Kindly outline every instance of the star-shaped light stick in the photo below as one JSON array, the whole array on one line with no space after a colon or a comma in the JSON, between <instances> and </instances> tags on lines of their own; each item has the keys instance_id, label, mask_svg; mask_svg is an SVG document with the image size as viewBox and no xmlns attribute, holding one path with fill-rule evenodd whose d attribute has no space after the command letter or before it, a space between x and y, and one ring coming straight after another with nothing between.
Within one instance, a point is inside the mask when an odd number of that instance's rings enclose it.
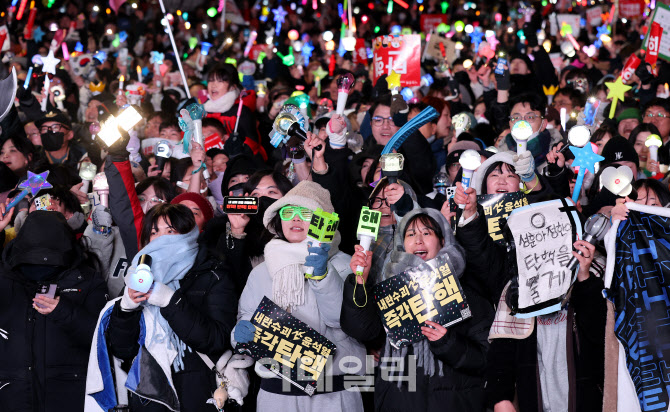
<instances>
[{"instance_id":1,"label":"star-shaped light stick","mask_svg":"<svg viewBox=\"0 0 670 412\"><path fill-rule=\"evenodd\" d=\"M302 45L301 54L303 58L304 62L304 65L308 67L310 59L311 58L314 47L311 42L307 42Z\"/></svg>"},{"instance_id":2,"label":"star-shaped light stick","mask_svg":"<svg viewBox=\"0 0 670 412\"><path fill-rule=\"evenodd\" d=\"M5 215L26 196L30 193L33 197L42 189L52 188L51 184L47 182L47 177L50 171L46 171L40 174L35 174L28 170L28 178L17 187L23 190L6 206Z\"/></svg>"},{"instance_id":3,"label":"star-shaped light stick","mask_svg":"<svg viewBox=\"0 0 670 412\"><path fill-rule=\"evenodd\" d=\"M327 71L323 70L323 68L319 65L316 70L312 71L313 76L315 77L315 81L317 85L317 95L320 96L321 94L321 81L328 73Z\"/></svg>"},{"instance_id":4,"label":"star-shaped light stick","mask_svg":"<svg viewBox=\"0 0 670 412\"><path fill-rule=\"evenodd\" d=\"M272 13L274 14L274 20L276 24L275 33L277 36L280 33L282 25L283 24L288 13L284 10L282 6L281 5L276 8L277 9L272 9Z\"/></svg>"},{"instance_id":5,"label":"star-shaped light stick","mask_svg":"<svg viewBox=\"0 0 670 412\"><path fill-rule=\"evenodd\" d=\"M396 94L398 93L398 89L400 86L400 75L392 69L391 72L387 77L386 82L387 80L388 89L392 91L392 94Z\"/></svg>"},{"instance_id":6,"label":"star-shaped light stick","mask_svg":"<svg viewBox=\"0 0 670 412\"><path fill-rule=\"evenodd\" d=\"M580 195L585 173L587 170L592 173L594 173L594 167L596 163L604 160L604 157L600 156L593 152L593 148L591 144L587 143L584 147L579 148L574 146L569 147L570 151L574 154L575 158L572 164L572 167L579 167L579 169L573 193L572 199L574 203L577 203Z\"/></svg>"},{"instance_id":7,"label":"star-shaped light stick","mask_svg":"<svg viewBox=\"0 0 670 412\"><path fill-rule=\"evenodd\" d=\"M477 28L469 35L471 40L471 42L474 46L474 52L477 53L479 49L479 47L483 40L484 34L481 30L481 29Z\"/></svg>"},{"instance_id":8,"label":"star-shaped light stick","mask_svg":"<svg viewBox=\"0 0 670 412\"><path fill-rule=\"evenodd\" d=\"M40 43L42 40L45 34L45 33L39 25L38 27L37 27L33 30L32 37L35 41L35 42Z\"/></svg>"},{"instance_id":9,"label":"star-shaped light stick","mask_svg":"<svg viewBox=\"0 0 670 412\"><path fill-rule=\"evenodd\" d=\"M45 97L41 103L41 111L46 113L47 107L47 103L49 98L50 90L50 79L48 75L49 74L55 75L56 71L56 67L60 60L54 57L53 49L50 49L48 55L42 59L43 66L42 67L42 71L45 75L44 85Z\"/></svg>"},{"instance_id":10,"label":"star-shaped light stick","mask_svg":"<svg viewBox=\"0 0 670 412\"><path fill-rule=\"evenodd\" d=\"M607 97L608 99L612 99L611 107L609 117L611 119L613 118L616 110L616 106L618 101L623 101L625 97L625 93L633 87L623 84L621 77L618 77L615 82L605 82L606 86L609 91Z\"/></svg>"}]
</instances>

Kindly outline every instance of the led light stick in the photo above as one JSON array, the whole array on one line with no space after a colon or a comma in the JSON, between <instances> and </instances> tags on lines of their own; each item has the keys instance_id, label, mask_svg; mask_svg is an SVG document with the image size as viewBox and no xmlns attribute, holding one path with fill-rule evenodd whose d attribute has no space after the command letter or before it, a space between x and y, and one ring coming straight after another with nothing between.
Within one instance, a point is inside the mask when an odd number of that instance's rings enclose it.
<instances>
[{"instance_id":1,"label":"led light stick","mask_svg":"<svg viewBox=\"0 0 670 412\"><path fill-rule=\"evenodd\" d=\"M512 136L515 140L517 144L516 147L517 155L521 155L523 153L527 150L527 142L530 137L533 133L532 126L528 122L524 120L520 120L513 125L511 132Z\"/></svg>"},{"instance_id":2,"label":"led light stick","mask_svg":"<svg viewBox=\"0 0 670 412\"><path fill-rule=\"evenodd\" d=\"M52 188L51 184L47 182L49 171L46 171L40 174L35 174L28 170L28 178L19 185L18 188L23 190L6 206L5 215L27 195L31 193L33 197L42 189Z\"/></svg>"},{"instance_id":3,"label":"led light stick","mask_svg":"<svg viewBox=\"0 0 670 412\"><path fill-rule=\"evenodd\" d=\"M470 129L471 125L471 120L469 116L465 113L458 113L452 117L452 123L454 127L455 131L455 137L456 139L464 132Z\"/></svg>"},{"instance_id":4,"label":"led light stick","mask_svg":"<svg viewBox=\"0 0 670 412\"><path fill-rule=\"evenodd\" d=\"M398 177L401 173L404 168L404 156L399 153L388 153L381 155L380 164L382 170L383 176L387 177L389 184L394 184L398 182Z\"/></svg>"},{"instance_id":5,"label":"led light stick","mask_svg":"<svg viewBox=\"0 0 670 412\"><path fill-rule=\"evenodd\" d=\"M594 173L595 164L600 161L604 160L604 157L600 156L593 152L592 145L588 144L581 148L570 146L570 150L574 154L575 158L572 164L572 167L579 167L579 169L573 193L572 200L576 204L579 198L585 174L587 170L592 173Z\"/></svg>"},{"instance_id":6,"label":"led light stick","mask_svg":"<svg viewBox=\"0 0 670 412\"><path fill-rule=\"evenodd\" d=\"M37 13L37 8L35 7L30 10L28 21L24 30L24 36L26 40L31 40L33 36L33 28Z\"/></svg>"},{"instance_id":7,"label":"led light stick","mask_svg":"<svg viewBox=\"0 0 670 412\"><path fill-rule=\"evenodd\" d=\"M611 166L603 170L600 176L600 183L601 187L604 187L614 195L620 197L624 197L628 196L636 199L637 197L636 193L633 193L633 188L631 184L633 180L633 173L630 167L626 166L621 166L617 167Z\"/></svg>"},{"instance_id":8,"label":"led light stick","mask_svg":"<svg viewBox=\"0 0 670 412\"><path fill-rule=\"evenodd\" d=\"M79 190L84 193L88 193L89 186L91 181L93 180L96 175L97 170L97 166L90 162L82 162L79 171L79 175L82 180L82 186Z\"/></svg>"},{"instance_id":9,"label":"led light stick","mask_svg":"<svg viewBox=\"0 0 670 412\"><path fill-rule=\"evenodd\" d=\"M187 86L188 84L183 69L179 52L176 46L173 34L169 20L168 21L166 10L164 5L163 0L159 0L160 7L165 19L167 29L168 33L172 46L175 56L177 64L183 83L187 98L191 98L190 92Z\"/></svg>"},{"instance_id":10,"label":"led light stick","mask_svg":"<svg viewBox=\"0 0 670 412\"><path fill-rule=\"evenodd\" d=\"M372 210L365 206L361 210L357 231L357 238L359 239L359 243L363 248L365 253L369 250L372 242L376 240L378 235L382 212L376 210ZM364 268L360 266L356 266L356 276L362 276Z\"/></svg>"},{"instance_id":11,"label":"led light stick","mask_svg":"<svg viewBox=\"0 0 670 412\"><path fill-rule=\"evenodd\" d=\"M602 213L598 213L593 215L586 220L584 227L585 234L583 240L593 245L601 241L612 226L610 219ZM577 267L578 263L577 258L573 256L568 263L567 268L571 272ZM577 250L578 254L583 256L583 252L581 250Z\"/></svg>"},{"instance_id":12,"label":"led light stick","mask_svg":"<svg viewBox=\"0 0 670 412\"><path fill-rule=\"evenodd\" d=\"M190 144L191 140L198 144L203 148L205 147L202 132L202 119L205 117L206 113L204 106L196 102L192 102L180 110L180 116L178 120L179 125L182 131L184 131L184 136L182 140L185 153L189 153Z\"/></svg>"},{"instance_id":13,"label":"led light stick","mask_svg":"<svg viewBox=\"0 0 670 412\"><path fill-rule=\"evenodd\" d=\"M156 156L156 163L158 170L163 171L165 163L172 155L172 149L169 141L165 140L161 140L160 142L156 144L154 152Z\"/></svg>"},{"instance_id":14,"label":"led light stick","mask_svg":"<svg viewBox=\"0 0 670 412\"><path fill-rule=\"evenodd\" d=\"M354 76L350 73L346 73L338 78L337 82L338 92L338 96L336 113L339 115L343 115L346 105L347 100L349 93L355 84Z\"/></svg>"},{"instance_id":15,"label":"led light stick","mask_svg":"<svg viewBox=\"0 0 670 412\"><path fill-rule=\"evenodd\" d=\"M100 130L97 134L98 137L103 140L108 147L114 144L119 139L122 137L119 131L119 127L128 132L144 118L141 115L133 106L129 106L122 112L117 117L111 116L100 126Z\"/></svg>"},{"instance_id":16,"label":"led light stick","mask_svg":"<svg viewBox=\"0 0 670 412\"><path fill-rule=\"evenodd\" d=\"M633 87L623 84L621 76L614 82L605 82L605 84L608 89L608 93L607 98L612 100L609 116L610 120L613 118L616 110L617 103L619 100L623 101L625 97L625 93Z\"/></svg>"},{"instance_id":17,"label":"led light stick","mask_svg":"<svg viewBox=\"0 0 670 412\"><path fill-rule=\"evenodd\" d=\"M650 158L654 161L658 162L658 148L662 145L662 141L660 137L656 134L651 134L653 135L648 136L644 144L649 148ZM652 176L654 176L658 173L652 171Z\"/></svg>"},{"instance_id":18,"label":"led light stick","mask_svg":"<svg viewBox=\"0 0 670 412\"><path fill-rule=\"evenodd\" d=\"M333 240L339 224L339 217L337 213L333 212L332 214L324 211L320 208L313 212L307 235L309 239L314 241L316 246L319 246L323 243L331 243ZM308 266L305 269L306 278L321 280L325 275L325 274L321 277L314 277L313 275L314 267Z\"/></svg>"},{"instance_id":19,"label":"led light stick","mask_svg":"<svg viewBox=\"0 0 670 412\"><path fill-rule=\"evenodd\" d=\"M123 75L121 75L119 80L119 84L118 95L121 96L123 95L124 84L125 78Z\"/></svg>"},{"instance_id":20,"label":"led light stick","mask_svg":"<svg viewBox=\"0 0 670 412\"><path fill-rule=\"evenodd\" d=\"M570 145L580 148L584 147L589 141L591 136L590 130L585 126L580 125L576 126L573 126L568 133L568 139L569 145L566 145L560 149L559 153L564 153Z\"/></svg>"},{"instance_id":21,"label":"led light stick","mask_svg":"<svg viewBox=\"0 0 670 412\"><path fill-rule=\"evenodd\" d=\"M275 147L279 147L279 145L287 143L291 136L288 131L292 131L295 135L296 129L301 130L305 128L306 122L305 118L297 106L291 104L287 104L282 107L280 112L275 119L272 130L269 135L271 144ZM298 126L293 126L296 122Z\"/></svg>"},{"instance_id":22,"label":"led light stick","mask_svg":"<svg viewBox=\"0 0 670 412\"><path fill-rule=\"evenodd\" d=\"M593 126L595 121L595 117L599 107L600 103L601 102L594 97L588 98L584 109L585 125L589 126Z\"/></svg>"},{"instance_id":23,"label":"led light stick","mask_svg":"<svg viewBox=\"0 0 670 412\"><path fill-rule=\"evenodd\" d=\"M29 87L33 72L33 66L30 66L26 78L23 85L24 89L26 89L26 91Z\"/></svg>"},{"instance_id":24,"label":"led light stick","mask_svg":"<svg viewBox=\"0 0 670 412\"><path fill-rule=\"evenodd\" d=\"M257 37L257 33L255 30L250 32L249 38L246 44L244 51L244 57L247 58L249 54Z\"/></svg>"},{"instance_id":25,"label":"led light stick","mask_svg":"<svg viewBox=\"0 0 670 412\"><path fill-rule=\"evenodd\" d=\"M142 72L142 68L138 65L136 68L138 80L139 83L142 83L143 81Z\"/></svg>"},{"instance_id":26,"label":"led light stick","mask_svg":"<svg viewBox=\"0 0 670 412\"><path fill-rule=\"evenodd\" d=\"M93 179L93 191L95 191L99 197L101 203L104 207L108 207L109 203L108 200L109 190L109 186L104 171L95 175Z\"/></svg>"},{"instance_id":27,"label":"led light stick","mask_svg":"<svg viewBox=\"0 0 670 412\"><path fill-rule=\"evenodd\" d=\"M481 166L481 156L477 151L470 149L463 151L459 159L459 162L462 168L462 176L461 183L463 187L464 191L470 187L470 183L474 172L477 168ZM460 209L464 209L465 205L463 204L458 206Z\"/></svg>"},{"instance_id":28,"label":"led light stick","mask_svg":"<svg viewBox=\"0 0 670 412\"><path fill-rule=\"evenodd\" d=\"M567 109L563 107L561 107L560 110L560 120L563 133L565 133L567 125Z\"/></svg>"},{"instance_id":29,"label":"led light stick","mask_svg":"<svg viewBox=\"0 0 670 412\"><path fill-rule=\"evenodd\" d=\"M61 45L63 56L63 57L65 61L69 61L70 56L69 53L69 52L66 41L65 43L64 41Z\"/></svg>"},{"instance_id":30,"label":"led light stick","mask_svg":"<svg viewBox=\"0 0 670 412\"><path fill-rule=\"evenodd\" d=\"M400 147L410 135L429 122L439 117L440 114L431 106L429 106L410 120L397 131L385 146L381 154L387 154L399 149Z\"/></svg>"},{"instance_id":31,"label":"led light stick","mask_svg":"<svg viewBox=\"0 0 670 412\"><path fill-rule=\"evenodd\" d=\"M55 75L56 66L61 60L54 57L53 50L49 50L48 56L42 59L43 64L42 68L42 72L46 73L45 78L44 85L45 97L41 103L41 111L46 113L47 109L47 103L49 99L50 89L50 83L51 81L48 75L49 74Z\"/></svg>"}]
</instances>

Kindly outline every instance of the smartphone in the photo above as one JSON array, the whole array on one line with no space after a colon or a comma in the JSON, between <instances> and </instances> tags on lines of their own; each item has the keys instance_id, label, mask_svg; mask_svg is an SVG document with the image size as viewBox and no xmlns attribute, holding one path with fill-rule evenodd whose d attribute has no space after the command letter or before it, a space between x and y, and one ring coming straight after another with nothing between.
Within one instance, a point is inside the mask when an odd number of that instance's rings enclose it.
<instances>
[{"instance_id":1,"label":"smartphone","mask_svg":"<svg viewBox=\"0 0 670 412\"><path fill-rule=\"evenodd\" d=\"M34 199L33 201L37 210L48 210L52 203L52 199L50 195L51 194L45 194Z\"/></svg>"},{"instance_id":2,"label":"smartphone","mask_svg":"<svg viewBox=\"0 0 670 412\"><path fill-rule=\"evenodd\" d=\"M508 64L507 57L506 53L502 52L498 52L498 58L495 70L494 69L495 74L499 75L503 75L505 70L505 66L509 65Z\"/></svg>"},{"instance_id":3,"label":"smartphone","mask_svg":"<svg viewBox=\"0 0 670 412\"><path fill-rule=\"evenodd\" d=\"M258 213L258 197L238 196L225 196L223 202L223 211L227 214L254 214Z\"/></svg>"},{"instance_id":4,"label":"smartphone","mask_svg":"<svg viewBox=\"0 0 670 412\"><path fill-rule=\"evenodd\" d=\"M38 290L35 296L35 297L44 296L45 296L52 299L55 298L57 289L57 284L39 284L38 286ZM44 309L45 307L37 303L34 303L40 308Z\"/></svg>"}]
</instances>

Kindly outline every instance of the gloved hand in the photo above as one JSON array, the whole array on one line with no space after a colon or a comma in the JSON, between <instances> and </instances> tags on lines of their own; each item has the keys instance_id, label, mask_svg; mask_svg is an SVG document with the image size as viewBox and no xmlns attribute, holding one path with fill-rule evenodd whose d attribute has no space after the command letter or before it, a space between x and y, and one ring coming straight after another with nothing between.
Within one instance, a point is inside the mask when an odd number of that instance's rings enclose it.
<instances>
[{"instance_id":1,"label":"gloved hand","mask_svg":"<svg viewBox=\"0 0 670 412\"><path fill-rule=\"evenodd\" d=\"M327 274L328 253L331 247L327 242L319 246L309 247L308 250L309 254L306 258L304 266L309 266L314 268L312 276L306 275L307 278L312 278L316 280L322 280Z\"/></svg>"},{"instance_id":2,"label":"gloved hand","mask_svg":"<svg viewBox=\"0 0 670 412\"><path fill-rule=\"evenodd\" d=\"M140 303L137 303L132 300L129 295L129 288L125 287L123 296L122 297L120 304L122 310L128 312L134 311L138 309L140 307Z\"/></svg>"},{"instance_id":3,"label":"gloved hand","mask_svg":"<svg viewBox=\"0 0 670 412\"><path fill-rule=\"evenodd\" d=\"M111 227L113 223L111 213L109 209L103 205L97 205L92 214L92 218L94 229L98 232L107 232Z\"/></svg>"},{"instance_id":4,"label":"gloved hand","mask_svg":"<svg viewBox=\"0 0 670 412\"><path fill-rule=\"evenodd\" d=\"M152 305L160 307L166 307L169 303L175 291L168 286L159 282L154 282L147 302Z\"/></svg>"},{"instance_id":5,"label":"gloved hand","mask_svg":"<svg viewBox=\"0 0 670 412\"><path fill-rule=\"evenodd\" d=\"M533 180L535 176L535 162L532 153L527 150L520 155L515 155L513 158L515 170L516 174L518 174L523 182L529 182Z\"/></svg>"},{"instance_id":6,"label":"gloved hand","mask_svg":"<svg viewBox=\"0 0 670 412\"><path fill-rule=\"evenodd\" d=\"M130 153L129 157L131 161L139 163L141 160L141 155L139 154L141 146L140 139L139 139L137 131L133 129L130 130L129 133L130 138L126 146L126 150Z\"/></svg>"},{"instance_id":7,"label":"gloved hand","mask_svg":"<svg viewBox=\"0 0 670 412\"><path fill-rule=\"evenodd\" d=\"M635 72L635 73L638 77L643 85L647 85L651 83L653 81L654 77L652 73L650 73L647 63L642 62L638 67Z\"/></svg>"},{"instance_id":8,"label":"gloved hand","mask_svg":"<svg viewBox=\"0 0 670 412\"><path fill-rule=\"evenodd\" d=\"M234 339L239 343L247 343L253 340L256 328L250 321L245 320L241 320L235 328L234 335Z\"/></svg>"},{"instance_id":9,"label":"gloved hand","mask_svg":"<svg viewBox=\"0 0 670 412\"><path fill-rule=\"evenodd\" d=\"M508 66L504 71L502 75L496 73L495 75L497 88L499 90L507 91L511 89L511 79L509 69L509 63L508 61Z\"/></svg>"},{"instance_id":10,"label":"gloved hand","mask_svg":"<svg viewBox=\"0 0 670 412\"><path fill-rule=\"evenodd\" d=\"M240 133L236 134L232 133L226 141L224 145L225 150L231 158L243 152L243 148L244 140L239 134Z\"/></svg>"},{"instance_id":11,"label":"gloved hand","mask_svg":"<svg viewBox=\"0 0 670 412\"><path fill-rule=\"evenodd\" d=\"M402 95L398 94L392 96L392 101L390 111L391 116L396 127L402 127L407 121L408 114L409 112L409 108Z\"/></svg>"},{"instance_id":12,"label":"gloved hand","mask_svg":"<svg viewBox=\"0 0 670 412\"><path fill-rule=\"evenodd\" d=\"M527 41L527 45L529 48L533 48L537 46L538 46L537 30L535 28L531 23L525 23L524 25L523 32L525 37Z\"/></svg>"}]
</instances>

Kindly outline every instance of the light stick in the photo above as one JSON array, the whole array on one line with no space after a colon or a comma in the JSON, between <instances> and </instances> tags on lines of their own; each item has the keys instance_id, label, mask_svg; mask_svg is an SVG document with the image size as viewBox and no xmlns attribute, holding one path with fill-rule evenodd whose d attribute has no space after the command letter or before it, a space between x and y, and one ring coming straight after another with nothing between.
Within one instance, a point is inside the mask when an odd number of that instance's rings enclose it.
<instances>
[{"instance_id":1,"label":"light stick","mask_svg":"<svg viewBox=\"0 0 670 412\"><path fill-rule=\"evenodd\" d=\"M336 114L342 115L345 109L347 100L349 93L355 84L354 76L350 73L346 73L338 78L337 82L338 92L338 96Z\"/></svg>"},{"instance_id":2,"label":"light stick","mask_svg":"<svg viewBox=\"0 0 670 412\"><path fill-rule=\"evenodd\" d=\"M28 178L19 185L18 188L23 190L6 206L5 215L27 195L31 193L33 197L42 189L52 188L51 184L47 182L49 171L46 171L40 174L35 174L28 170Z\"/></svg>"},{"instance_id":3,"label":"light stick","mask_svg":"<svg viewBox=\"0 0 670 412\"><path fill-rule=\"evenodd\" d=\"M116 117L110 115L109 119L100 126L100 130L96 135L103 140L108 147L114 144L118 139L122 137L118 129L120 126L124 131L129 131L142 120L142 115L132 106L128 106L121 114Z\"/></svg>"},{"instance_id":4,"label":"light stick","mask_svg":"<svg viewBox=\"0 0 670 412\"><path fill-rule=\"evenodd\" d=\"M97 166L90 162L82 162L79 171L79 175L82 180L82 186L79 190L84 193L88 193L89 186L91 181L95 178L97 170Z\"/></svg>"},{"instance_id":5,"label":"light stick","mask_svg":"<svg viewBox=\"0 0 670 412\"><path fill-rule=\"evenodd\" d=\"M590 144L586 144L583 148L578 148L570 145L570 151L574 154L575 158L572 164L572 167L579 167L579 169L572 197L573 202L576 204L579 198L585 174L587 170L592 173L594 173L595 164L600 161L604 160L604 157L598 155L593 152L593 148Z\"/></svg>"},{"instance_id":6,"label":"light stick","mask_svg":"<svg viewBox=\"0 0 670 412\"><path fill-rule=\"evenodd\" d=\"M528 122L524 120L520 120L513 125L511 132L512 136L516 142L517 155L524 153L527 149L527 142L530 137L533 133L532 126Z\"/></svg>"},{"instance_id":7,"label":"light stick","mask_svg":"<svg viewBox=\"0 0 670 412\"><path fill-rule=\"evenodd\" d=\"M138 78L138 82L141 83L143 82L142 72L142 68L138 65L136 68Z\"/></svg>"},{"instance_id":8,"label":"light stick","mask_svg":"<svg viewBox=\"0 0 670 412\"><path fill-rule=\"evenodd\" d=\"M319 246L323 243L331 243L333 240L339 224L339 217L337 213L333 212L332 214L324 211L320 208L313 212L307 235L307 238L316 242L315 246ZM305 269L306 278L313 278L317 280L321 280L313 276L314 267L308 265Z\"/></svg>"},{"instance_id":9,"label":"light stick","mask_svg":"<svg viewBox=\"0 0 670 412\"><path fill-rule=\"evenodd\" d=\"M33 66L30 66L23 86L26 91L29 87L30 82L32 77L33 71Z\"/></svg>"},{"instance_id":10,"label":"light stick","mask_svg":"<svg viewBox=\"0 0 670 412\"><path fill-rule=\"evenodd\" d=\"M477 151L470 149L463 151L459 159L459 162L462 168L462 177L461 182L464 191L470 187L470 183L474 172L477 168L481 166L481 155ZM465 205L463 204L459 205L459 209L464 209Z\"/></svg>"},{"instance_id":11,"label":"light stick","mask_svg":"<svg viewBox=\"0 0 670 412\"><path fill-rule=\"evenodd\" d=\"M181 63L181 59L178 51L176 46L170 23L167 17L166 10L164 5L163 0L159 0L160 7L163 14L164 15L169 37L171 42L180 74L182 78L183 83L187 98L191 98L187 80Z\"/></svg>"},{"instance_id":12,"label":"light stick","mask_svg":"<svg viewBox=\"0 0 670 412\"><path fill-rule=\"evenodd\" d=\"M249 38L246 44L244 51L244 57L247 58L252 48L257 37L257 33L255 30L250 32Z\"/></svg>"},{"instance_id":13,"label":"light stick","mask_svg":"<svg viewBox=\"0 0 670 412\"><path fill-rule=\"evenodd\" d=\"M648 136L644 144L648 147L650 154L650 158L654 161L658 162L658 148L662 145L662 141L660 137L656 134L651 134L653 135ZM652 176L654 176L658 173L652 171Z\"/></svg>"},{"instance_id":14,"label":"light stick","mask_svg":"<svg viewBox=\"0 0 670 412\"><path fill-rule=\"evenodd\" d=\"M614 116L616 111L617 102L620 100L623 101L625 97L625 93L633 87L623 84L621 77L618 77L615 82L604 82L609 91L607 97L612 99L611 107L609 117L611 120Z\"/></svg>"},{"instance_id":15,"label":"light stick","mask_svg":"<svg viewBox=\"0 0 670 412\"><path fill-rule=\"evenodd\" d=\"M370 248L371 243L377 239L382 213L376 210L372 210L365 206L361 210L357 231L357 237L360 241L359 243L363 248L364 252L367 252ZM356 276L362 276L364 268L358 265L355 272Z\"/></svg>"},{"instance_id":16,"label":"light stick","mask_svg":"<svg viewBox=\"0 0 670 412\"><path fill-rule=\"evenodd\" d=\"M125 78L123 75L121 75L119 81L118 95L121 96L123 95L124 84Z\"/></svg>"}]
</instances>

